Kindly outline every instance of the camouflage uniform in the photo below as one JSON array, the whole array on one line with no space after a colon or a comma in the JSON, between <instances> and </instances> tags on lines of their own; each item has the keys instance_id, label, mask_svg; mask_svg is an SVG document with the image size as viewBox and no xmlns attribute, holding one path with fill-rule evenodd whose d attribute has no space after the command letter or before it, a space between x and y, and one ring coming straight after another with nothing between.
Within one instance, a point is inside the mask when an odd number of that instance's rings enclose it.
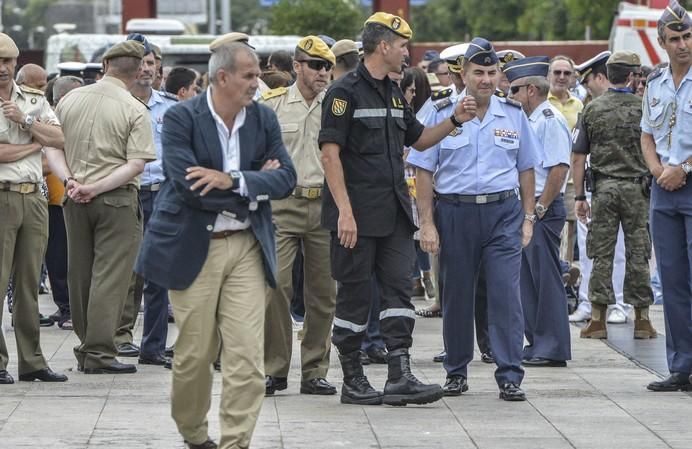
<instances>
[{"instance_id":1,"label":"camouflage uniform","mask_svg":"<svg viewBox=\"0 0 692 449\"><path fill-rule=\"evenodd\" d=\"M652 302L652 292L649 279L649 259L651 255L651 243L647 225L648 219L649 198L642 189L642 178L649 173L642 154L640 141L641 99L633 94L612 89L590 103L584 108L577 126L573 152L590 155L590 162L595 179L591 210L592 219L588 226L586 245L587 256L593 260L593 272L589 285L589 298L592 303L606 305L615 303L612 281L613 260L619 225L622 225L626 249L626 261L624 285L624 301L637 308L648 307Z\"/></svg>"}]
</instances>

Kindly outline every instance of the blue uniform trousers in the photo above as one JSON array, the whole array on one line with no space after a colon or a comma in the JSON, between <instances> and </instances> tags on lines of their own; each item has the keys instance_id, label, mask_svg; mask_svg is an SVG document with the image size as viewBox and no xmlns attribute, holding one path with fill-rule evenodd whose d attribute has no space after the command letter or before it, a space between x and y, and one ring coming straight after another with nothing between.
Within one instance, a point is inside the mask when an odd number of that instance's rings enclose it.
<instances>
[{"instance_id":1,"label":"blue uniform trousers","mask_svg":"<svg viewBox=\"0 0 692 449\"><path fill-rule=\"evenodd\" d=\"M520 295L521 243L522 207L516 196L504 200L486 204L461 203L440 199L435 207L435 218L440 238L440 274L442 281L443 334L447 356L443 365L448 375L467 375L467 366L473 358L474 311L476 299L476 286L482 264L485 270L487 286L488 328L490 344L497 366L495 377L499 386L509 382L519 385L523 379L524 371L521 365L524 327Z\"/></svg>"},{"instance_id":2,"label":"blue uniform trousers","mask_svg":"<svg viewBox=\"0 0 692 449\"><path fill-rule=\"evenodd\" d=\"M654 182L652 188L650 221L653 240L658 266L660 270L663 295L665 299L663 303L665 318L667 359L669 372L692 373L692 177L688 177L688 183L682 188L673 192L665 191Z\"/></svg>"},{"instance_id":3,"label":"blue uniform trousers","mask_svg":"<svg viewBox=\"0 0 692 449\"><path fill-rule=\"evenodd\" d=\"M535 223L532 240L522 253L521 288L521 297L524 315L525 335L529 345L524 348L524 359L530 359L536 357L554 360L565 361L571 359L570 338L566 293L562 280L562 274L559 255L561 233L566 219L566 212L563 197L559 195L552 203L543 218Z\"/></svg>"},{"instance_id":4,"label":"blue uniform trousers","mask_svg":"<svg viewBox=\"0 0 692 449\"><path fill-rule=\"evenodd\" d=\"M141 345L140 347L141 355L145 357L164 354L168 328L168 306L169 302L167 290L149 281L145 281L143 291L144 310L143 315L143 332ZM144 229L146 229L149 219L152 214L156 197L159 192L153 191L140 191L140 200L142 205Z\"/></svg>"}]
</instances>

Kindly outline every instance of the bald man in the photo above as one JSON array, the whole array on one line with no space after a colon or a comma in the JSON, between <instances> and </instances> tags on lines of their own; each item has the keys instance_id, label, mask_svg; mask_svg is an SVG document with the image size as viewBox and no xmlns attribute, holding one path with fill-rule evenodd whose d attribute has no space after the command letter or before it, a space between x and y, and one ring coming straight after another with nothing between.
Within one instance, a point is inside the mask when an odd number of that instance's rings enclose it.
<instances>
[{"instance_id":1,"label":"bald man","mask_svg":"<svg viewBox=\"0 0 692 449\"><path fill-rule=\"evenodd\" d=\"M47 84L47 73L41 66L34 64L26 64L18 71L16 81L18 85L22 85L45 92Z\"/></svg>"}]
</instances>

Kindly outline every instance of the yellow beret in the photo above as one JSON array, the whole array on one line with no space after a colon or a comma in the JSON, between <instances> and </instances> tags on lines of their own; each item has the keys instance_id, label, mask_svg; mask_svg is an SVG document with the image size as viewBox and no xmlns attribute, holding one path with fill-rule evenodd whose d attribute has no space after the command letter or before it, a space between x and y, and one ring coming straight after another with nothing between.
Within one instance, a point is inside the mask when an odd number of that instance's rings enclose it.
<instances>
[{"instance_id":1,"label":"yellow beret","mask_svg":"<svg viewBox=\"0 0 692 449\"><path fill-rule=\"evenodd\" d=\"M359 52L357 44L353 41L348 39L338 40L332 47L331 50L335 57L339 57L346 54L353 53L358 54Z\"/></svg>"},{"instance_id":2,"label":"yellow beret","mask_svg":"<svg viewBox=\"0 0 692 449\"><path fill-rule=\"evenodd\" d=\"M18 48L12 38L6 34L0 32L0 57L5 58L14 58L18 57L19 53Z\"/></svg>"},{"instance_id":3,"label":"yellow beret","mask_svg":"<svg viewBox=\"0 0 692 449\"><path fill-rule=\"evenodd\" d=\"M238 42L243 43L254 49L249 43L249 37L247 34L239 32L230 32L218 37L211 42L209 46L209 51L213 52L220 47L231 43Z\"/></svg>"},{"instance_id":4,"label":"yellow beret","mask_svg":"<svg viewBox=\"0 0 692 449\"><path fill-rule=\"evenodd\" d=\"M129 40L117 44L108 49L102 58L104 61L118 57L132 57L142 59L145 53L145 48L139 41Z\"/></svg>"},{"instance_id":5,"label":"yellow beret","mask_svg":"<svg viewBox=\"0 0 692 449\"><path fill-rule=\"evenodd\" d=\"M329 62L333 65L335 64L335 58L334 54L322 39L312 34L301 39L296 47L296 51L300 51L312 57L322 59Z\"/></svg>"},{"instance_id":6,"label":"yellow beret","mask_svg":"<svg viewBox=\"0 0 692 449\"><path fill-rule=\"evenodd\" d=\"M160 47L150 42L150 46L154 54L156 60L162 60L162 52Z\"/></svg>"},{"instance_id":7,"label":"yellow beret","mask_svg":"<svg viewBox=\"0 0 692 449\"><path fill-rule=\"evenodd\" d=\"M641 66L641 61L637 53L630 51L616 51L607 59L606 65L619 64L629 66Z\"/></svg>"},{"instance_id":8,"label":"yellow beret","mask_svg":"<svg viewBox=\"0 0 692 449\"><path fill-rule=\"evenodd\" d=\"M377 23L386 27L395 33L407 39L411 39L412 35L412 31L409 25L405 20L398 16L383 12L377 12L368 18L365 22L366 26L369 23Z\"/></svg>"}]
</instances>

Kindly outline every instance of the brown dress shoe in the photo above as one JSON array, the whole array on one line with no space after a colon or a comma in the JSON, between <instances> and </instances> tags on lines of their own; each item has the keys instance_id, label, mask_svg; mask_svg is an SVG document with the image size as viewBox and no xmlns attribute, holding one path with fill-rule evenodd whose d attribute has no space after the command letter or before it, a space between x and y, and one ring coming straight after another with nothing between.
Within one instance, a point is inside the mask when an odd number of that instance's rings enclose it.
<instances>
[{"instance_id":1,"label":"brown dress shoe","mask_svg":"<svg viewBox=\"0 0 692 449\"><path fill-rule=\"evenodd\" d=\"M607 338L607 333L606 316L607 306L605 305L592 303L592 318L588 325L580 331L580 338L605 339Z\"/></svg>"},{"instance_id":2,"label":"brown dress shoe","mask_svg":"<svg viewBox=\"0 0 692 449\"><path fill-rule=\"evenodd\" d=\"M649 319L649 307L643 307L641 308L635 308L634 339L644 339L657 338L657 331L652 325Z\"/></svg>"},{"instance_id":3,"label":"brown dress shoe","mask_svg":"<svg viewBox=\"0 0 692 449\"><path fill-rule=\"evenodd\" d=\"M212 440L209 438L204 442L200 444L196 444L190 443L186 441L184 442L188 445L189 449L217 449L218 445Z\"/></svg>"}]
</instances>

